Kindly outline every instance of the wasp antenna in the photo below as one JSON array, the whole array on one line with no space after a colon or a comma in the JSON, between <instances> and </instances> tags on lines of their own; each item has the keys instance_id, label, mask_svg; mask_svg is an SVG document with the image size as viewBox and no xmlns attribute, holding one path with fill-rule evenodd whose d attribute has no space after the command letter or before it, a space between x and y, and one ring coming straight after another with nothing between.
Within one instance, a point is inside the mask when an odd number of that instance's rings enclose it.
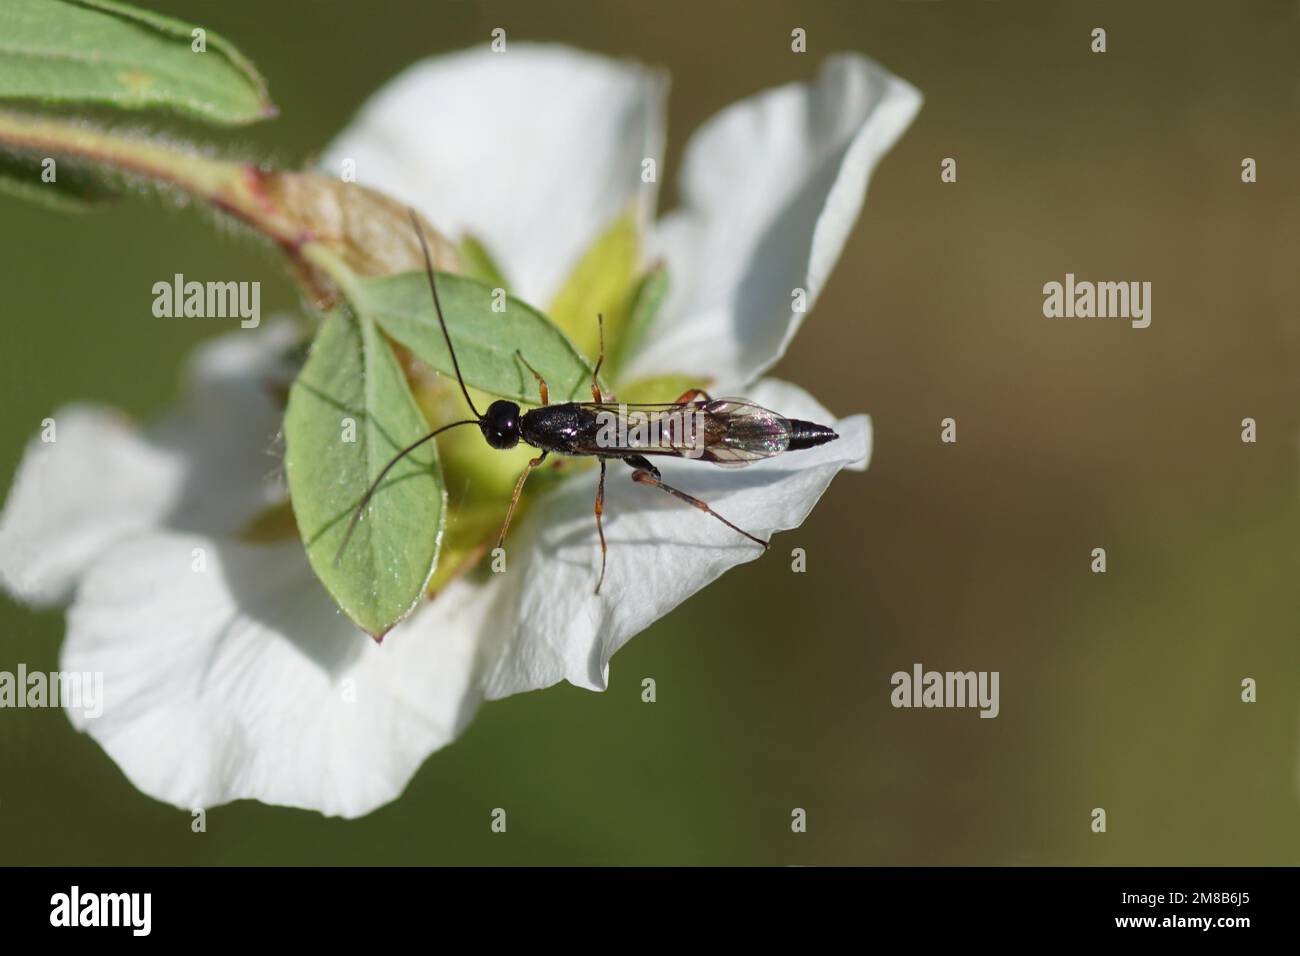
<instances>
[{"instance_id":1,"label":"wasp antenna","mask_svg":"<svg viewBox=\"0 0 1300 956\"><path fill-rule=\"evenodd\" d=\"M337 566L354 532L365 509L385 476L400 460L441 433L455 427L470 424L479 424L478 420L463 420L440 427L427 434L400 451L390 460L385 465L378 475L368 487L351 518L343 539L332 563Z\"/></svg>"},{"instance_id":2,"label":"wasp antenna","mask_svg":"<svg viewBox=\"0 0 1300 956\"><path fill-rule=\"evenodd\" d=\"M479 419L483 417L473 403L463 379L445 321L436 285L430 253L419 217L414 208L408 207L408 211L419 241L425 262L426 272L434 303L437 316L462 393L472 413Z\"/></svg>"}]
</instances>

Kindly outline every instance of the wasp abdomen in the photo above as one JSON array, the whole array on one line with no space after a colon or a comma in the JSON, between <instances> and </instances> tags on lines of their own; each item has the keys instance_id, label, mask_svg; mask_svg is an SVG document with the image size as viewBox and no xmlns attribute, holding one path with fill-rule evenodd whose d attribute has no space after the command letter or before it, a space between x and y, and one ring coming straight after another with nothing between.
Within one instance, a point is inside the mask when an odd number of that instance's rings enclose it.
<instances>
[{"instance_id":1,"label":"wasp abdomen","mask_svg":"<svg viewBox=\"0 0 1300 956\"><path fill-rule=\"evenodd\" d=\"M832 429L826 426L802 420L788 419L791 429L791 435L787 450L802 450L822 445L838 438L838 434Z\"/></svg>"}]
</instances>

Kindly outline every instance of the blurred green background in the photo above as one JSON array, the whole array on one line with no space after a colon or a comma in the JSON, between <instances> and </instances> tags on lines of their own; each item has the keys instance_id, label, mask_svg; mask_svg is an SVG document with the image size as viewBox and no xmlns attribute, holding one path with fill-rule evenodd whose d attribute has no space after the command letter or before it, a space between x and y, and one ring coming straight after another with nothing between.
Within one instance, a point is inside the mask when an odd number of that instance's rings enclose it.
<instances>
[{"instance_id":1,"label":"blurred green background","mask_svg":"<svg viewBox=\"0 0 1300 956\"><path fill-rule=\"evenodd\" d=\"M805 526L638 637L613 660L610 690L602 696L564 686L487 705L460 741L429 759L400 801L354 823L245 802L209 812L207 834L191 834L189 814L148 800L58 711L5 711L0 722L0 863L1284 864L1300 860L1299 446L1300 6L1296 2L1212 3L511 2L371 3L228 0L147 4L225 33L263 69L283 115L267 125L216 136L157 118L149 123L285 164L306 163L385 79L420 57L484 42L498 25L514 40L548 39L666 66L673 75L665 207L675 202L673 171L689 131L722 106L765 87L812 76L826 53L865 50L924 91L925 109L873 179L863 216L817 309L777 373L807 386L837 413L871 412L877 449L869 472L841 475ZM265 313L295 306L296 291L274 256L186 211L138 200L87 217L58 216L0 197L0 247L6 318L0 355L0 473L7 481L42 417L68 399L100 399L147 420L175 397L178 362L211 327L183 322L139 325L160 274L260 277ZM1153 282L1153 325L1043 319L1041 286L1065 275ZM918 661L935 670L1000 670L1001 716L891 708L889 675ZM63 620L0 600L0 669L55 667ZM810 573L792 576L783 552L806 547ZM939 160L958 158L958 183L940 184ZM488 813L509 809L509 834L491 834ZM807 29L809 53L788 52L792 27ZM958 444L940 444L939 421L957 418ZM1107 548L1109 573L1089 572L1091 548ZM1092 27L1107 28L1109 53L1089 52ZM1105 806L1110 832L1091 834L1089 812ZM1244 676L1259 681L1259 703L1238 701ZM1239 182L1244 156L1259 161L1259 183ZM1244 416L1259 421L1258 444L1238 440ZM808 833L790 832L791 808L808 810ZM658 703L640 703L640 680L657 679ZM755 593L787 595L785 608L752 600Z\"/></svg>"}]
</instances>

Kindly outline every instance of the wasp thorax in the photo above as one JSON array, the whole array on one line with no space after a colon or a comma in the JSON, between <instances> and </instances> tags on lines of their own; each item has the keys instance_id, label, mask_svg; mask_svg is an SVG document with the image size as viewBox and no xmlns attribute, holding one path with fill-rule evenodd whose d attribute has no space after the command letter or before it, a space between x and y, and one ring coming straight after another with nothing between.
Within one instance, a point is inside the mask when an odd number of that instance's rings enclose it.
<instances>
[{"instance_id":1,"label":"wasp thorax","mask_svg":"<svg viewBox=\"0 0 1300 956\"><path fill-rule=\"evenodd\" d=\"M520 440L520 410L518 404L499 399L491 404L479 423L482 434L489 445L495 449L505 450L515 447Z\"/></svg>"}]
</instances>

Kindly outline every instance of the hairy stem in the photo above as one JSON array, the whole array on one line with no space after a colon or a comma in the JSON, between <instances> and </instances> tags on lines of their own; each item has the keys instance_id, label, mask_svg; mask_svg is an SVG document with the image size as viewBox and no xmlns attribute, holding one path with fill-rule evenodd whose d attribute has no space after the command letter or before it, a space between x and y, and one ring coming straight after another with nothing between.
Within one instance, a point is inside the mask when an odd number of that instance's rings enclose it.
<instances>
[{"instance_id":1,"label":"hairy stem","mask_svg":"<svg viewBox=\"0 0 1300 956\"><path fill-rule=\"evenodd\" d=\"M280 246L312 301L325 308L337 301L340 289L356 276L379 276L423 268L423 259L404 206L375 191L316 172L274 171L250 163L215 158L163 140L98 128L85 123L0 110L0 148L23 156L66 157L177 188L233 216ZM425 223L436 267L459 272L459 258L453 245Z\"/></svg>"},{"instance_id":2,"label":"hairy stem","mask_svg":"<svg viewBox=\"0 0 1300 956\"><path fill-rule=\"evenodd\" d=\"M307 238L283 212L267 201L262 184L266 174L252 165L204 156L192 150L151 139L102 130L86 124L0 110L0 145L18 153L53 157L68 156L175 187L228 212L283 245L295 248Z\"/></svg>"}]
</instances>

